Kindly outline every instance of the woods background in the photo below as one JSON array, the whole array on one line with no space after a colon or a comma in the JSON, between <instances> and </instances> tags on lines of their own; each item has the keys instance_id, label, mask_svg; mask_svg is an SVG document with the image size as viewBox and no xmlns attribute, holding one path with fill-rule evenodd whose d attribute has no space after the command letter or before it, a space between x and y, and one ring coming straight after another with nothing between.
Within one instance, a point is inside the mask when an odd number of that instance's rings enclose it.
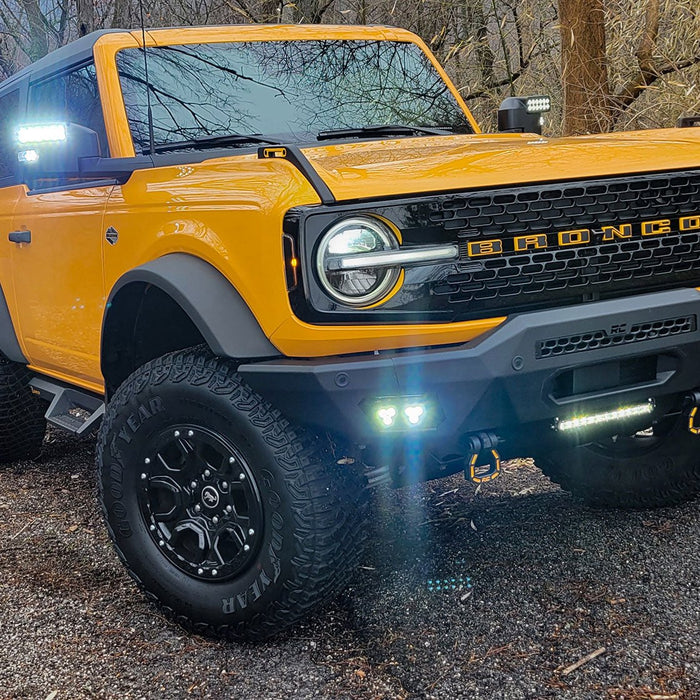
<instances>
[{"instance_id":1,"label":"woods background","mask_svg":"<svg viewBox=\"0 0 700 700\"><path fill-rule=\"evenodd\" d=\"M681 115L700 113L700 0L296 0L143 0L146 27L182 25L277 22L294 23L387 24L408 28L421 36L445 66L485 130L494 130L497 106L504 97L516 94L550 94L555 104L545 128L549 134L568 134L672 126ZM101 28L139 26L139 0L0 0L0 80L19 68L85 33Z\"/></svg>"}]
</instances>

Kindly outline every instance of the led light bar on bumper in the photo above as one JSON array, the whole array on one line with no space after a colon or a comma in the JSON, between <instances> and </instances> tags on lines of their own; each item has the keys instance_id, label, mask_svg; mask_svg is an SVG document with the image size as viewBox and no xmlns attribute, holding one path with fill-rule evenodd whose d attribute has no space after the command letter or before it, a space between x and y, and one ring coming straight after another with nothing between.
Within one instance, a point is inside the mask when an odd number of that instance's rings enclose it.
<instances>
[{"instance_id":1,"label":"led light bar on bumper","mask_svg":"<svg viewBox=\"0 0 700 700\"><path fill-rule=\"evenodd\" d=\"M559 431L575 431L607 423L617 422L636 417L647 415L652 413L654 409L654 402L650 399L646 403L633 405L619 408L611 411L582 415L563 420L559 419L555 420L554 428Z\"/></svg>"}]
</instances>

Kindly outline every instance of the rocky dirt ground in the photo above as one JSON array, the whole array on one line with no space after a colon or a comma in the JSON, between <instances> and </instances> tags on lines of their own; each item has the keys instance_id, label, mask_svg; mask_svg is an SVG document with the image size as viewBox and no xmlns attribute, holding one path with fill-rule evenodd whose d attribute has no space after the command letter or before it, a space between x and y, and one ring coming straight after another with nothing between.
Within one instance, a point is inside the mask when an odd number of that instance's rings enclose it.
<instances>
[{"instance_id":1,"label":"rocky dirt ground","mask_svg":"<svg viewBox=\"0 0 700 700\"><path fill-rule=\"evenodd\" d=\"M81 698L373 698L571 698L695 700L700 698L700 503L652 512L599 512L580 506L551 484L527 461L510 463L503 478L476 491L458 476L416 488L377 493L368 554L350 589L306 624L272 641L256 645L237 645L191 636L161 617L136 591L111 550L95 504L92 446L50 436L44 456L36 464L18 464L0 469L0 698L76 699ZM599 655L575 669L570 667L594 651Z\"/></svg>"}]
</instances>

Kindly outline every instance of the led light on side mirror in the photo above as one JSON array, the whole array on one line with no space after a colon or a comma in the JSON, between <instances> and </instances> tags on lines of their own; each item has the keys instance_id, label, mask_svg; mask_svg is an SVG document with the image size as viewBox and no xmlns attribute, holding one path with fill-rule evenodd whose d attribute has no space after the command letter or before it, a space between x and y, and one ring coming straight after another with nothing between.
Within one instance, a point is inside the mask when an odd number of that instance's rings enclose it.
<instances>
[{"instance_id":1,"label":"led light on side mirror","mask_svg":"<svg viewBox=\"0 0 700 700\"><path fill-rule=\"evenodd\" d=\"M21 163L29 164L37 162L39 159L39 154L36 150L31 149L24 151L18 152L18 161Z\"/></svg>"},{"instance_id":2,"label":"led light on side mirror","mask_svg":"<svg viewBox=\"0 0 700 700\"><path fill-rule=\"evenodd\" d=\"M31 125L20 126L17 131L17 141L20 145L53 142L63 142L67 140L67 129L65 124L61 123L55 123L51 124Z\"/></svg>"},{"instance_id":3,"label":"led light on side mirror","mask_svg":"<svg viewBox=\"0 0 700 700\"><path fill-rule=\"evenodd\" d=\"M551 107L551 99L547 96L535 96L531 97L528 97L526 101L526 109L528 113L541 113L550 111Z\"/></svg>"}]
</instances>

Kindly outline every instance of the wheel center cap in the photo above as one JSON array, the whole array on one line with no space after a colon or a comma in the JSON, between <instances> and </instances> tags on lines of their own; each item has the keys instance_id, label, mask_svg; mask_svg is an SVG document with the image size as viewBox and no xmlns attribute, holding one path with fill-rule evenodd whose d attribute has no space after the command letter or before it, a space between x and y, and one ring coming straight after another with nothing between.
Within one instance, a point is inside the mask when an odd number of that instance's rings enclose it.
<instances>
[{"instance_id":1,"label":"wheel center cap","mask_svg":"<svg viewBox=\"0 0 700 700\"><path fill-rule=\"evenodd\" d=\"M220 497L217 489L212 486L206 486L202 491L201 495L202 501L205 506L209 508L216 508L219 504Z\"/></svg>"}]
</instances>

